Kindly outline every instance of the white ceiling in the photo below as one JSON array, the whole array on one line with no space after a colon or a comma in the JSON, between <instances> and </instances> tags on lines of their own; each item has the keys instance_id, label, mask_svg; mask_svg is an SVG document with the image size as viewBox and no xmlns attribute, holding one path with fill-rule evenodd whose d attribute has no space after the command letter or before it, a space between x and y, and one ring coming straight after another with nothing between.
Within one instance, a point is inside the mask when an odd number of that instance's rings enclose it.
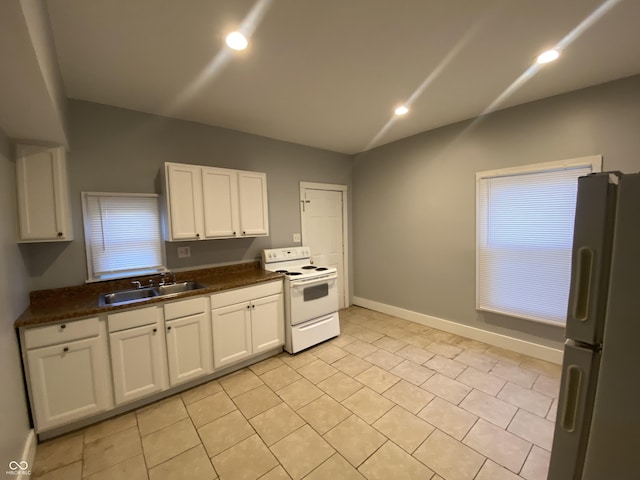
<instances>
[{"instance_id":1,"label":"white ceiling","mask_svg":"<svg viewBox=\"0 0 640 480\"><path fill-rule=\"evenodd\" d=\"M47 4L66 93L68 97L204 123L350 154L477 115L490 109L499 109L640 73L640 1L564 0L272 0L48 0ZM542 68L509 96L494 103L531 65L537 54L562 42L567 44L559 61ZM233 54L223 45L225 34L239 27L244 20L254 29L248 50ZM393 107L413 97L410 114L391 122ZM593 14L602 4L601 15Z\"/></svg>"}]
</instances>

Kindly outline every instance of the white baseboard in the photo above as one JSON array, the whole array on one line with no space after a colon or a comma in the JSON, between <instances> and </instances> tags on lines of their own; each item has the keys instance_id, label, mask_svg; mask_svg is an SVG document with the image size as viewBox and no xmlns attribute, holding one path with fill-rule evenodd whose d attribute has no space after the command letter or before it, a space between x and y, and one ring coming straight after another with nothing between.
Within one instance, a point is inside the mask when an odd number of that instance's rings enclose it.
<instances>
[{"instance_id":1,"label":"white baseboard","mask_svg":"<svg viewBox=\"0 0 640 480\"><path fill-rule=\"evenodd\" d=\"M562 364L563 351L549 347L526 341L481 329L408 310L359 297L353 297L353 304L376 311L394 316L430 327L486 343L498 347L510 350L543 360L558 364Z\"/></svg>"},{"instance_id":2,"label":"white baseboard","mask_svg":"<svg viewBox=\"0 0 640 480\"><path fill-rule=\"evenodd\" d=\"M28 434L24 445L22 454L21 461L26 461L28 465L28 471L22 471L16 476L17 480L26 480L31 478L31 471L33 467L36 453L37 444L37 440L36 435L34 429L31 429Z\"/></svg>"}]
</instances>

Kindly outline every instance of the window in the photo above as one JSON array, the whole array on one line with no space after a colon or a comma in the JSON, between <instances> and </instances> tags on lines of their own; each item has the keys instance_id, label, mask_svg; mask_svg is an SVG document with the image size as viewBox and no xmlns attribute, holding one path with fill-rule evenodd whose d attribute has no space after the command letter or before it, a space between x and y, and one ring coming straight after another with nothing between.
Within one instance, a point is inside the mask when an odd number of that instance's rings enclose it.
<instances>
[{"instance_id":1,"label":"window","mask_svg":"<svg viewBox=\"0 0 640 480\"><path fill-rule=\"evenodd\" d=\"M577 178L601 169L601 156L595 156L557 162L477 173L477 239L476 260L477 264L476 295L477 309L561 326L565 325L570 281L572 244L577 188Z\"/></svg>"},{"instance_id":2,"label":"window","mask_svg":"<svg viewBox=\"0 0 640 480\"><path fill-rule=\"evenodd\" d=\"M156 272L165 270L161 236L161 229L158 200L158 194L127 194L82 192L82 197L88 272L89 282Z\"/></svg>"}]
</instances>

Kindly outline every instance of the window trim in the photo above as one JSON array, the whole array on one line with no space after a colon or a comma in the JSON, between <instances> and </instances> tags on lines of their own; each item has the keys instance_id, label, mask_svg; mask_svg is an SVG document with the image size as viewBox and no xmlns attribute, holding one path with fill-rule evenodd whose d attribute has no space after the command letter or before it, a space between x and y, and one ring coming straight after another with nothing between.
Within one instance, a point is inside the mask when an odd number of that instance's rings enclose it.
<instances>
[{"instance_id":1,"label":"window trim","mask_svg":"<svg viewBox=\"0 0 640 480\"><path fill-rule=\"evenodd\" d=\"M127 278L131 278L142 275L151 275L167 271L165 242L163 240L162 228L163 222L159 194L143 193L98 192L81 192L82 217L87 271L87 279L84 283L90 283ZM91 254L90 229L89 222L87 222L88 209L86 200L88 196L117 197L142 198L156 198L158 201L158 220L160 225L159 234L161 261L162 265L157 268L151 268L144 270L122 272L122 275L115 274L107 276L97 277L93 271L93 259Z\"/></svg>"},{"instance_id":2,"label":"window trim","mask_svg":"<svg viewBox=\"0 0 640 480\"><path fill-rule=\"evenodd\" d=\"M553 326L565 328L566 323L560 323L555 321L536 318L488 308L480 307L480 232L479 234L480 218L479 186L481 180L493 178L556 171L572 169L582 167L591 167L591 173L602 172L603 157L600 155L595 155L541 163L476 172L476 188L475 201L476 205L475 232L476 236L475 255L475 308L477 312L487 312Z\"/></svg>"}]
</instances>

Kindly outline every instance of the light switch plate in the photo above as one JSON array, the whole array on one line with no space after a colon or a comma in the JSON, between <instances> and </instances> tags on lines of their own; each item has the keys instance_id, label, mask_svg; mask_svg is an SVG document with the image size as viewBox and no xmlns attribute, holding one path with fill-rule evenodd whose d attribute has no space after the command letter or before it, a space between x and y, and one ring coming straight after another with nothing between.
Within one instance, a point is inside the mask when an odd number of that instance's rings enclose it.
<instances>
[{"instance_id":1,"label":"light switch plate","mask_svg":"<svg viewBox=\"0 0 640 480\"><path fill-rule=\"evenodd\" d=\"M190 249L190 247L189 246L185 246L183 247L178 247L177 250L178 258L187 258L191 256Z\"/></svg>"},{"instance_id":2,"label":"light switch plate","mask_svg":"<svg viewBox=\"0 0 640 480\"><path fill-rule=\"evenodd\" d=\"M301 242L301 237L300 233L294 233L293 236L293 241L294 243L298 243Z\"/></svg>"}]
</instances>

